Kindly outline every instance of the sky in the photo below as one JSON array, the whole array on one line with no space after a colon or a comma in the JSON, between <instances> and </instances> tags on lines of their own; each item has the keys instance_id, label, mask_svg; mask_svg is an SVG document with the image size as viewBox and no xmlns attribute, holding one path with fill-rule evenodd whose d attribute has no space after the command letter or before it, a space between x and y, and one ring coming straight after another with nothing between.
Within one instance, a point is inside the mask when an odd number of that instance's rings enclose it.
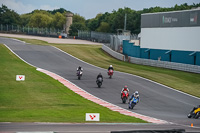
<instances>
[{"instance_id":1,"label":"sky","mask_svg":"<svg viewBox=\"0 0 200 133\"><path fill-rule=\"evenodd\" d=\"M111 13L113 10L117 10L121 8L127 7L137 11L137 10L141 10L144 8L148 8L157 6L164 7L172 7L177 4L178 5L185 3L189 5L193 4L194 3L200 3L200 0L0 0L0 4L2 5L3 4L7 6L8 8L13 10L19 14L29 13L36 9L51 10L62 8L63 8L76 14L78 14L82 16L86 19L90 19L95 17L98 13L103 13L107 12Z\"/></svg>"}]
</instances>

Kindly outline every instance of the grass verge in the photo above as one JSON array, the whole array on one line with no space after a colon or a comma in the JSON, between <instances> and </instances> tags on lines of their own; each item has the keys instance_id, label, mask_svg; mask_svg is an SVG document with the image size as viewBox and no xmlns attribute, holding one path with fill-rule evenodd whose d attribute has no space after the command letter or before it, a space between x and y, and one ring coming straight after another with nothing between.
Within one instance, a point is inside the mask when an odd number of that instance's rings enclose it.
<instances>
[{"instance_id":1,"label":"grass verge","mask_svg":"<svg viewBox=\"0 0 200 133\"><path fill-rule=\"evenodd\" d=\"M144 121L136 118L123 115L117 112L112 111L106 108L87 100L76 94L57 81L46 75L36 70L36 68L30 66L22 61L7 49L4 45L0 44L0 100L0 122L60 122L81 123L85 122L85 113L100 113L100 122L116 122L123 123L121 122L134 123L147 123ZM16 75L25 75L25 81L16 81Z\"/></svg>"},{"instance_id":2,"label":"grass verge","mask_svg":"<svg viewBox=\"0 0 200 133\"><path fill-rule=\"evenodd\" d=\"M173 88L192 95L198 97L200 97L200 74L191 73L187 72L180 71L154 67L148 66L139 65L121 61L118 60L113 58L101 49L101 46L93 45L87 45L57 44L51 44L44 41L27 39L21 39L19 40L25 41L29 43L43 45L52 45L84 61L97 66L107 69L110 64L114 65L115 70L128 73L137 75L157 82Z\"/></svg>"}]
</instances>

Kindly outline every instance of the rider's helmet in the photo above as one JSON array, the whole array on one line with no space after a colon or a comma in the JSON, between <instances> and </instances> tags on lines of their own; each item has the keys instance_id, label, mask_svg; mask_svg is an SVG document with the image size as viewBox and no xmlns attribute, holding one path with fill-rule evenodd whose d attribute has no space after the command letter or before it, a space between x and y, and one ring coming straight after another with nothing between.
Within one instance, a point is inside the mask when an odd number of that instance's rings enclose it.
<instances>
[{"instance_id":1,"label":"rider's helmet","mask_svg":"<svg viewBox=\"0 0 200 133\"><path fill-rule=\"evenodd\" d=\"M138 91L135 91L135 95L138 96L139 95Z\"/></svg>"},{"instance_id":2,"label":"rider's helmet","mask_svg":"<svg viewBox=\"0 0 200 133\"><path fill-rule=\"evenodd\" d=\"M112 65L109 66L112 67Z\"/></svg>"},{"instance_id":3,"label":"rider's helmet","mask_svg":"<svg viewBox=\"0 0 200 133\"><path fill-rule=\"evenodd\" d=\"M80 69L81 69L81 66L77 67Z\"/></svg>"},{"instance_id":4,"label":"rider's helmet","mask_svg":"<svg viewBox=\"0 0 200 133\"><path fill-rule=\"evenodd\" d=\"M126 89L128 88L125 84L124 89L124 90L128 90Z\"/></svg>"}]
</instances>

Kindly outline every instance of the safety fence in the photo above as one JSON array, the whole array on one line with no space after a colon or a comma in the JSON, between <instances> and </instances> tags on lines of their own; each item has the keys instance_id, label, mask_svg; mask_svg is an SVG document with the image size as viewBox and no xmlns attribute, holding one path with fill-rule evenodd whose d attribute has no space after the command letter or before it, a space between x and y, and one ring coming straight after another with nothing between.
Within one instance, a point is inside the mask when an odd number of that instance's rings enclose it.
<instances>
[{"instance_id":1,"label":"safety fence","mask_svg":"<svg viewBox=\"0 0 200 133\"><path fill-rule=\"evenodd\" d=\"M0 32L4 33L8 33L23 34L35 35L40 36L58 37L58 34L59 36L62 30L53 28L45 28L31 27L27 26L11 25L5 25L1 24L0 27Z\"/></svg>"},{"instance_id":2,"label":"safety fence","mask_svg":"<svg viewBox=\"0 0 200 133\"><path fill-rule=\"evenodd\" d=\"M118 35L111 33L106 33L91 31L83 31L79 30L78 33L78 38L92 41L97 42L104 43L113 50L119 52L120 52L120 48L122 47L123 40L139 40L139 39L138 35L134 34L128 35Z\"/></svg>"},{"instance_id":3,"label":"safety fence","mask_svg":"<svg viewBox=\"0 0 200 133\"><path fill-rule=\"evenodd\" d=\"M172 62L162 61L156 60L146 59L131 57L129 55L128 60L130 62L136 64L146 65L151 66L164 68L178 70L183 71L196 73L200 73L200 66L187 64L178 63Z\"/></svg>"},{"instance_id":4,"label":"safety fence","mask_svg":"<svg viewBox=\"0 0 200 133\"><path fill-rule=\"evenodd\" d=\"M124 40L130 40L131 38L131 36L119 35L111 35L110 38L110 43L109 47L113 50L119 52L120 52L120 48L122 48L123 39Z\"/></svg>"},{"instance_id":5,"label":"safety fence","mask_svg":"<svg viewBox=\"0 0 200 133\"><path fill-rule=\"evenodd\" d=\"M125 56L124 55L114 51L105 45L102 45L102 49L109 54L115 58L116 58L122 61L125 61Z\"/></svg>"},{"instance_id":6,"label":"safety fence","mask_svg":"<svg viewBox=\"0 0 200 133\"><path fill-rule=\"evenodd\" d=\"M83 31L79 30L78 33L78 38L86 40L90 40L95 42L106 43L110 43L110 36L115 34L110 33L106 33L91 31Z\"/></svg>"}]
</instances>

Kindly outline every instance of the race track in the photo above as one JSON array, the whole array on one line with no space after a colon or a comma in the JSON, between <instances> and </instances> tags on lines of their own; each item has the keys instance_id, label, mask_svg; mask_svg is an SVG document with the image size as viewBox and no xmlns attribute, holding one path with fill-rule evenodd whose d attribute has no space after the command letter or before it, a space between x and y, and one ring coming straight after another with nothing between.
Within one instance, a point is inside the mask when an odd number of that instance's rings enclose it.
<instances>
[{"instance_id":1,"label":"race track","mask_svg":"<svg viewBox=\"0 0 200 133\"><path fill-rule=\"evenodd\" d=\"M127 109L129 105L121 103L120 94L121 90L124 85L128 86L131 93L137 90L139 91L141 100L139 104L135 106L134 110L131 111L136 112L145 115L164 120L170 122L188 126L192 123L196 126L200 128L200 120L192 119L188 119L187 115L192 108L200 103L200 99L178 92L174 90L145 79L132 75L119 72L115 72L113 78L111 79L108 78L106 70L88 64L76 59L73 57L68 55L53 47L49 46L27 45L19 41L14 40L10 39L0 38L0 43L6 44L12 50L23 59L29 63L35 66L55 73L63 77L90 93L104 100L121 107ZM102 88L98 88L96 84L96 75L101 72L104 77ZM82 80L78 80L76 76L76 68L80 65L84 68Z\"/></svg>"}]
</instances>

